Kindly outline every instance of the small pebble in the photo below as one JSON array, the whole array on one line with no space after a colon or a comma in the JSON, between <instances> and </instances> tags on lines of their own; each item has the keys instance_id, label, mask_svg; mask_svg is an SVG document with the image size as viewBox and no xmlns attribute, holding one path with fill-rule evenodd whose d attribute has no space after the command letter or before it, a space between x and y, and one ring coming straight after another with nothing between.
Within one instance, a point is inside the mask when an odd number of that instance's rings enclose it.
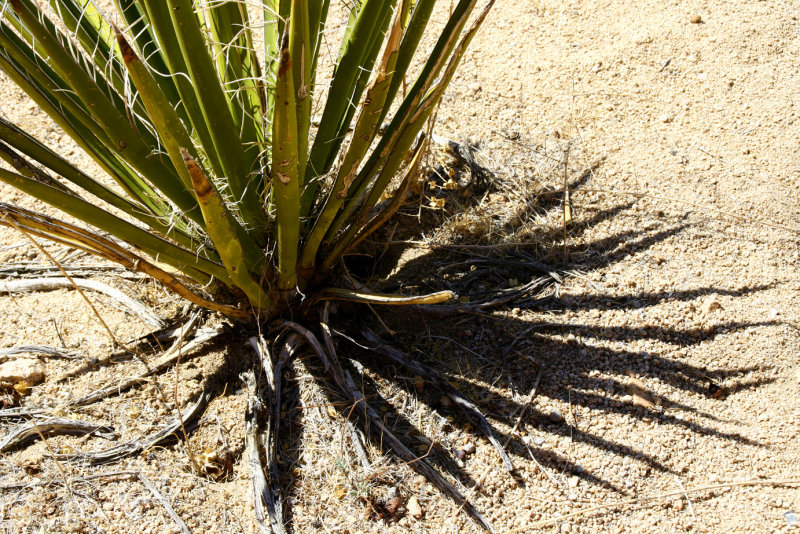
<instances>
[{"instance_id":1,"label":"small pebble","mask_svg":"<svg viewBox=\"0 0 800 534\"><path fill-rule=\"evenodd\" d=\"M719 302L713 299L709 299L702 304L701 309L702 314L708 314L714 311L719 309L721 306Z\"/></svg>"},{"instance_id":2,"label":"small pebble","mask_svg":"<svg viewBox=\"0 0 800 534\"><path fill-rule=\"evenodd\" d=\"M406 506L407 510L411 516L417 519L422 518L423 512L416 496L412 496L409 500Z\"/></svg>"},{"instance_id":3,"label":"small pebble","mask_svg":"<svg viewBox=\"0 0 800 534\"><path fill-rule=\"evenodd\" d=\"M474 443L470 442L468 442L464 447L464 452L469 455L473 454L476 450L476 447Z\"/></svg>"},{"instance_id":4,"label":"small pebble","mask_svg":"<svg viewBox=\"0 0 800 534\"><path fill-rule=\"evenodd\" d=\"M556 423L561 423L565 420L563 415L557 410L554 410L549 413L548 417L551 422Z\"/></svg>"},{"instance_id":5,"label":"small pebble","mask_svg":"<svg viewBox=\"0 0 800 534\"><path fill-rule=\"evenodd\" d=\"M689 20L691 24L698 24L702 22L702 18L699 14L695 14L691 16Z\"/></svg>"},{"instance_id":6,"label":"small pebble","mask_svg":"<svg viewBox=\"0 0 800 534\"><path fill-rule=\"evenodd\" d=\"M388 499L385 504L384 509L391 515L396 515L400 508L402 503L400 497L395 496Z\"/></svg>"},{"instance_id":7,"label":"small pebble","mask_svg":"<svg viewBox=\"0 0 800 534\"><path fill-rule=\"evenodd\" d=\"M788 511L784 513L784 517L786 521L787 525L791 526L796 525L800 522L800 518L798 518L798 514L796 512L792 511Z\"/></svg>"},{"instance_id":8,"label":"small pebble","mask_svg":"<svg viewBox=\"0 0 800 534\"><path fill-rule=\"evenodd\" d=\"M575 297L574 296L567 293L561 293L559 296L559 300L563 305L568 306L572 305L575 301Z\"/></svg>"},{"instance_id":9,"label":"small pebble","mask_svg":"<svg viewBox=\"0 0 800 534\"><path fill-rule=\"evenodd\" d=\"M537 437L533 439L533 441L534 445L538 446L542 446L545 442L545 439L541 437Z\"/></svg>"},{"instance_id":10,"label":"small pebble","mask_svg":"<svg viewBox=\"0 0 800 534\"><path fill-rule=\"evenodd\" d=\"M196 368L186 369L182 374L181 377L182 380L193 381L201 381L203 377L203 374L201 370Z\"/></svg>"},{"instance_id":11,"label":"small pebble","mask_svg":"<svg viewBox=\"0 0 800 534\"><path fill-rule=\"evenodd\" d=\"M44 380L46 372L46 368L39 360L31 358L21 358L12 360L0 364L0 381L13 384L17 384L24 383L28 386L36 385L40 383Z\"/></svg>"}]
</instances>

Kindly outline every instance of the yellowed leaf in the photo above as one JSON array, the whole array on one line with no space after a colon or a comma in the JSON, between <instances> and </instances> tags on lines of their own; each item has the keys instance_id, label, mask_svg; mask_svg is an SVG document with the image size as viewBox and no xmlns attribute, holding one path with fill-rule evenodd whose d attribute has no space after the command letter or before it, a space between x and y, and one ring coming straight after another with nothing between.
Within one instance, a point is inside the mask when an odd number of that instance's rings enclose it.
<instances>
[{"instance_id":1,"label":"yellowed leaf","mask_svg":"<svg viewBox=\"0 0 800 534\"><path fill-rule=\"evenodd\" d=\"M30 385L25 381L23 380L13 385L13 387L20 396L27 396L30 392Z\"/></svg>"},{"instance_id":2,"label":"yellowed leaf","mask_svg":"<svg viewBox=\"0 0 800 534\"><path fill-rule=\"evenodd\" d=\"M435 209L442 209L445 207L446 201L444 198L433 198L431 199L430 200L430 206L434 208Z\"/></svg>"},{"instance_id":3,"label":"yellowed leaf","mask_svg":"<svg viewBox=\"0 0 800 534\"><path fill-rule=\"evenodd\" d=\"M347 494L347 490L341 486L337 486L334 490L332 495L335 499L340 500L342 500Z\"/></svg>"}]
</instances>

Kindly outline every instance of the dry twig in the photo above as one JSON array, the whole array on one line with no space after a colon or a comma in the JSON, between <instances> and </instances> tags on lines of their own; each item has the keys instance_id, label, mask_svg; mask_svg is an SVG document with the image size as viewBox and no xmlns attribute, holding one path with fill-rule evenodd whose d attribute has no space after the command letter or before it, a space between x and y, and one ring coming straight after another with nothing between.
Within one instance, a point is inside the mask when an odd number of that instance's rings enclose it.
<instances>
[{"instance_id":1,"label":"dry twig","mask_svg":"<svg viewBox=\"0 0 800 534\"><path fill-rule=\"evenodd\" d=\"M206 384L203 391L198 398L181 417L177 417L158 431L149 435L133 439L113 447L99 451L57 456L61 458L72 461L79 461L94 465L116 461L122 458L139 453L173 437L184 427L199 416L205 408L209 401L211 396Z\"/></svg>"},{"instance_id":2,"label":"dry twig","mask_svg":"<svg viewBox=\"0 0 800 534\"><path fill-rule=\"evenodd\" d=\"M362 435L355 426L352 420L348 417L346 420L346 426L355 450L356 455L367 473L372 470L372 466L367 454L365 445ZM330 309L330 302L325 302L322 307L320 325L323 336L323 340L328 351L332 358L336 358L336 353L331 333L331 330L328 324Z\"/></svg>"},{"instance_id":3,"label":"dry twig","mask_svg":"<svg viewBox=\"0 0 800 534\"><path fill-rule=\"evenodd\" d=\"M124 308L138 317L147 324L156 328L165 328L166 322L140 302L128 296L116 289L99 281L79 278L51 277L34 279L10 280L0 281L0 294L11 293L19 293L35 291L49 291L61 289L70 289L76 286L81 289L90 290L105 294Z\"/></svg>"},{"instance_id":4,"label":"dry twig","mask_svg":"<svg viewBox=\"0 0 800 534\"><path fill-rule=\"evenodd\" d=\"M410 450L385 426L381 417L369 404L365 396L355 385L351 377L342 368L335 354L328 354L317 338L311 331L300 325L289 321L282 321L282 325L302 335L332 374L337 385L346 396L351 399L356 407L353 412L374 426L380 436L383 443L387 444L398 457L456 503L479 525L490 533L496 532L492 526L462 493L421 457L417 456Z\"/></svg>"},{"instance_id":5,"label":"dry twig","mask_svg":"<svg viewBox=\"0 0 800 534\"><path fill-rule=\"evenodd\" d=\"M145 486L154 496L165 509L168 514L178 526L183 534L190 534L190 531L184 522L176 512L164 495L160 493L154 484L147 476L139 472L138 477Z\"/></svg>"},{"instance_id":6,"label":"dry twig","mask_svg":"<svg viewBox=\"0 0 800 534\"><path fill-rule=\"evenodd\" d=\"M79 477L73 478L71 482L74 485L85 482L106 478L127 477L138 476L138 471L119 471L100 473L83 477ZM61 480L48 480L46 481L41 481L0 486L0 491L16 491L24 489L36 487L63 486L66 484Z\"/></svg>"},{"instance_id":7,"label":"dry twig","mask_svg":"<svg viewBox=\"0 0 800 534\"><path fill-rule=\"evenodd\" d=\"M201 331L194 339L182 346L180 338L145 372L135 377L126 378L116 384L95 391L70 403L70 407L84 406L113 395L121 393L142 382L148 377L165 369L177 361L181 354L188 354L206 342L219 336L225 329L225 325L220 325L208 331Z\"/></svg>"},{"instance_id":8,"label":"dry twig","mask_svg":"<svg viewBox=\"0 0 800 534\"><path fill-rule=\"evenodd\" d=\"M60 418L53 418L48 420L33 421L20 425L9 432L0 442L0 453L6 452L37 437L48 435L81 434L93 434L112 440L115 436L114 429L108 426L84 421Z\"/></svg>"},{"instance_id":9,"label":"dry twig","mask_svg":"<svg viewBox=\"0 0 800 534\"><path fill-rule=\"evenodd\" d=\"M277 462L277 421L280 417L279 408L280 398L279 382L276 378L279 371L273 364L272 355L263 339L252 337L248 341L256 353L263 370L264 383L260 388L252 371L243 376L248 392L248 404L246 414L246 453L249 460L253 481L254 502L256 518L262 532L266 534L285 534L286 530L283 523L283 506ZM261 451L263 447L266 458L266 467L262 460ZM263 429L260 436L259 429Z\"/></svg>"},{"instance_id":10,"label":"dry twig","mask_svg":"<svg viewBox=\"0 0 800 534\"><path fill-rule=\"evenodd\" d=\"M533 386L525 402L520 409L517 419L503 446L506 447L519 427L527 409L531 405L533 400L536 396L537 391L543 368L543 366L539 365L539 369Z\"/></svg>"},{"instance_id":11,"label":"dry twig","mask_svg":"<svg viewBox=\"0 0 800 534\"><path fill-rule=\"evenodd\" d=\"M76 359L75 355L66 351L62 351L54 347L42 345L20 345L0 350L0 364L10 359L11 356L26 355L37 354L55 358L70 359Z\"/></svg>"}]
</instances>

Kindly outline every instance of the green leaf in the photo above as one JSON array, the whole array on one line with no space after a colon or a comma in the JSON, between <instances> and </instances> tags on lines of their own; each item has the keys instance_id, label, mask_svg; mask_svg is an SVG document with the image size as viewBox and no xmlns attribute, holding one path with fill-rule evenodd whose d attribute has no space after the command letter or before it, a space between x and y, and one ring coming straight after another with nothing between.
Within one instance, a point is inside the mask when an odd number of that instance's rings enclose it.
<instances>
[{"instance_id":1,"label":"green leaf","mask_svg":"<svg viewBox=\"0 0 800 534\"><path fill-rule=\"evenodd\" d=\"M158 157L152 157L152 148L142 141L142 136L149 132L135 129L127 117L118 110L91 76L78 65L56 37L40 22L39 16L22 4L21 0L11 0L11 4L27 28L35 37L36 41L47 54L51 63L58 73L87 107L106 134L110 145L115 147L115 152L121 156L190 217L197 204L191 192L184 187L173 168L168 166Z\"/></svg>"},{"instance_id":2,"label":"green leaf","mask_svg":"<svg viewBox=\"0 0 800 534\"><path fill-rule=\"evenodd\" d=\"M339 136L342 128L350 125L344 125L345 118L349 112L349 107L358 104L352 99L362 70L369 61L370 54L375 50L374 46L364 45L373 43L375 37L383 32L380 22L384 21L388 24L388 16L395 1L373 0L365 0L357 16L352 31L344 46L342 56L336 67L329 91L329 95L310 154L304 180L309 190L304 196L303 211L308 212L319 185L315 178L325 173L331 166L342 140Z\"/></svg>"},{"instance_id":3,"label":"green leaf","mask_svg":"<svg viewBox=\"0 0 800 534\"><path fill-rule=\"evenodd\" d=\"M315 83L319 53L323 40L325 25L329 10L330 0L322 0L320 1L311 1L308 7L309 13L309 24L311 37L314 42L311 65L311 77L310 85L313 87Z\"/></svg>"},{"instance_id":4,"label":"green leaf","mask_svg":"<svg viewBox=\"0 0 800 534\"><path fill-rule=\"evenodd\" d=\"M362 199L372 179L372 169L369 160L354 184L355 191L328 231L327 240L334 241L334 233L349 222L349 227L336 241L321 267L322 271L330 270L361 229L371 210L379 200L390 181L401 165L414 140L443 94L454 74L467 47L485 19L494 2L491 0L477 17L468 31L447 48L452 51L446 61L446 67L441 77L431 89L423 96L410 93L404 105L408 102L415 103L420 101L413 110L406 110L400 127L385 135L373 153L372 159L381 162L382 167L366 198ZM456 25L460 30L466 22L470 12L466 12L461 15L462 23ZM427 81L416 88L417 91L430 87ZM435 67L432 71L440 72L442 67ZM434 62L441 63L443 59L436 57ZM358 215L352 216L358 205ZM442 40L448 43L452 38L444 39L444 35ZM403 111L402 105L398 115Z\"/></svg>"},{"instance_id":5,"label":"green leaf","mask_svg":"<svg viewBox=\"0 0 800 534\"><path fill-rule=\"evenodd\" d=\"M345 199L349 188L356 176L359 166L368 150L373 139L380 127L379 116L388 94L388 89L391 82L397 57L397 53L403 33L403 9L396 13L379 68L365 98L348 147L338 171L335 181L308 237L305 242L300 261L301 269L308 270L314 265L318 248Z\"/></svg>"},{"instance_id":6,"label":"green leaf","mask_svg":"<svg viewBox=\"0 0 800 534\"><path fill-rule=\"evenodd\" d=\"M197 155L191 138L176 112L150 72L121 33L117 30L116 37L126 67L143 101L149 117L158 133L161 140L173 165L186 188L192 191L193 187L192 181L182 155L181 148L185 146L192 158L197 159Z\"/></svg>"},{"instance_id":7,"label":"green leaf","mask_svg":"<svg viewBox=\"0 0 800 534\"><path fill-rule=\"evenodd\" d=\"M379 122L383 122L390 110L391 106L408 70L431 16L436 0L418 0L415 5L403 37L395 67L394 76L387 94L386 103L380 117ZM446 28L443 33L447 32Z\"/></svg>"},{"instance_id":8,"label":"green leaf","mask_svg":"<svg viewBox=\"0 0 800 534\"><path fill-rule=\"evenodd\" d=\"M311 40L310 33L309 8L307 0L292 0L289 27L289 52L291 59L291 66L295 96L297 134L296 135L297 173L300 177L304 176L308 157L308 139L311 120L311 81L312 55L314 44Z\"/></svg>"},{"instance_id":9,"label":"green leaf","mask_svg":"<svg viewBox=\"0 0 800 534\"><path fill-rule=\"evenodd\" d=\"M78 41L94 65L101 68L114 90L121 95L125 93L125 73L112 48L113 40L113 35L110 28L92 3L84 1L84 5L80 5L76 0L49 0L50 7L57 13L67 29Z\"/></svg>"},{"instance_id":10,"label":"green leaf","mask_svg":"<svg viewBox=\"0 0 800 534\"><path fill-rule=\"evenodd\" d=\"M300 219L300 193L298 167L297 113L294 82L291 66L290 44L291 36L288 32L284 35L277 75L272 130L273 145L272 156L272 185L276 216L278 268L278 288L284 290L293 289L297 282L296 269L299 241Z\"/></svg>"},{"instance_id":11,"label":"green leaf","mask_svg":"<svg viewBox=\"0 0 800 534\"><path fill-rule=\"evenodd\" d=\"M183 246L194 248L198 245L197 240L184 233L155 216L142 206L123 197L79 170L45 146L12 124L0 118L0 138L27 156L50 169L89 193L143 222L155 230L170 237Z\"/></svg>"},{"instance_id":12,"label":"green leaf","mask_svg":"<svg viewBox=\"0 0 800 534\"><path fill-rule=\"evenodd\" d=\"M253 38L245 5L238 2L228 2L211 5L206 12L214 40L214 47L218 72L223 81L231 113L245 148L248 160L260 161L260 155L265 147L263 123L266 98L261 81L262 76L254 47ZM255 188L259 192L263 190L263 181L261 173L257 173Z\"/></svg>"},{"instance_id":13,"label":"green leaf","mask_svg":"<svg viewBox=\"0 0 800 534\"><path fill-rule=\"evenodd\" d=\"M198 140L208 161L216 176L224 176L224 172L210 133L208 129L184 59L180 45L173 27L169 9L165 0L140 0L139 5L143 10L148 22L148 26L155 38L160 53L167 67L166 73L174 81L180 100L188 118L187 128L191 125L193 138Z\"/></svg>"},{"instance_id":14,"label":"green leaf","mask_svg":"<svg viewBox=\"0 0 800 534\"><path fill-rule=\"evenodd\" d=\"M183 122L187 125L191 124L186 108L182 101L175 82L175 78L171 76L162 50L155 36L153 28L149 23L144 5L138 0L114 0L118 10L122 15L128 26L126 33L132 37L133 44L138 50L141 58L145 58L146 62L158 85ZM113 32L111 32L108 39L113 39ZM59 2L64 0L50 0Z\"/></svg>"},{"instance_id":15,"label":"green leaf","mask_svg":"<svg viewBox=\"0 0 800 534\"><path fill-rule=\"evenodd\" d=\"M260 166L252 158L248 159L243 145L228 108L228 102L210 56L200 25L189 0L166 0L185 64L188 70L201 112L222 167L226 183L230 189L226 194L234 203L236 209L247 223L247 231L260 246L265 243L267 226L266 215L262 207L260 191L256 190L254 181L251 174L260 171Z\"/></svg>"},{"instance_id":16,"label":"green leaf","mask_svg":"<svg viewBox=\"0 0 800 534\"><path fill-rule=\"evenodd\" d=\"M115 153L108 148L110 142L101 128L85 111L81 104L75 103L72 99L71 91L55 72L51 71L43 62L31 60L12 33L7 33L5 25L0 26L0 68L19 86L82 148L133 198L138 201L154 214L162 217L169 218L172 208ZM186 229L181 215L172 220L180 229Z\"/></svg>"}]
</instances>

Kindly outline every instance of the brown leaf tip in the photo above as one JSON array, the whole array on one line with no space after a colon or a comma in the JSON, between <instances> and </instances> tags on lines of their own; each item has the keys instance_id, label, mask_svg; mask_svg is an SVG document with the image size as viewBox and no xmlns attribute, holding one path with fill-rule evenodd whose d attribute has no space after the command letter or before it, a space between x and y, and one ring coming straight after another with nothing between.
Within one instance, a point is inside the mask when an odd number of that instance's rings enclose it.
<instances>
[{"instance_id":1,"label":"brown leaf tip","mask_svg":"<svg viewBox=\"0 0 800 534\"><path fill-rule=\"evenodd\" d=\"M138 56L130 45L127 40L123 34L116 25L112 25L118 45L119 45L124 61L126 65L138 60Z\"/></svg>"}]
</instances>

